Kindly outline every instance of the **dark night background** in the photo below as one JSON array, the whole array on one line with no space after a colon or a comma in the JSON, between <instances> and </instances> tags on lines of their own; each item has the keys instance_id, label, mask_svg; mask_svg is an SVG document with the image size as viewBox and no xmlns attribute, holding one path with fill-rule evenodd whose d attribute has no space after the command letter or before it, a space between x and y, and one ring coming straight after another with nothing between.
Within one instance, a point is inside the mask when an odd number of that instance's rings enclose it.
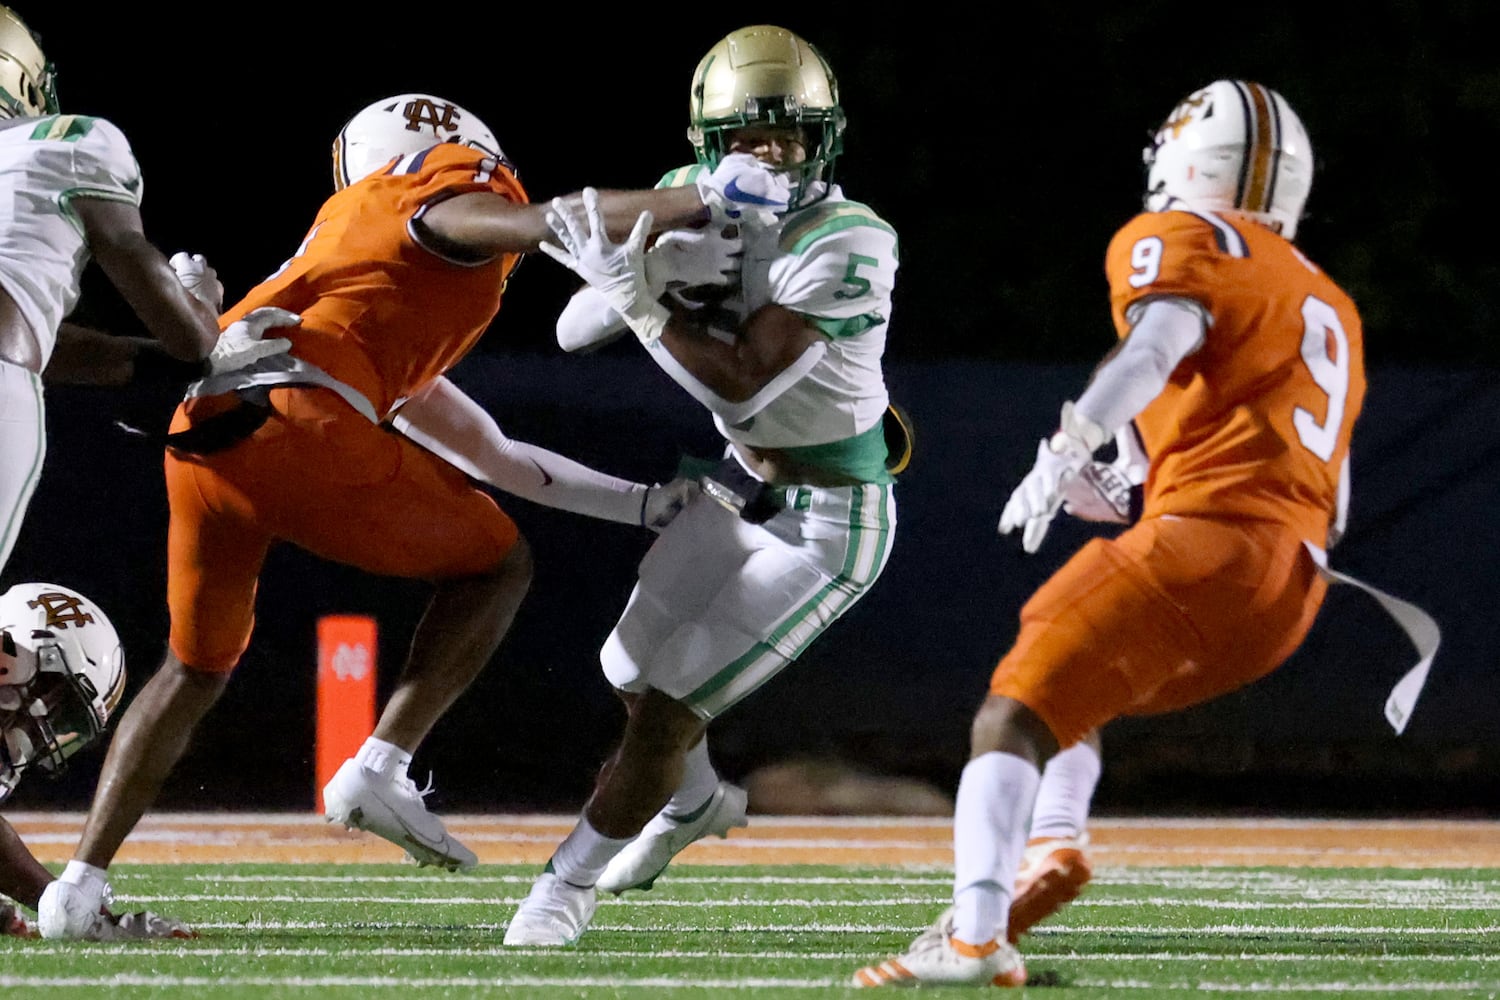
<instances>
[{"instance_id":1,"label":"dark night background","mask_svg":"<svg viewBox=\"0 0 1500 1000\"><path fill-rule=\"evenodd\" d=\"M1355 441L1355 513L1334 564L1426 607L1444 625L1445 643L1411 727L1398 739L1380 718L1380 703L1411 658L1398 632L1362 597L1336 589L1302 651L1262 685L1175 718L1125 721L1110 730L1099 811L1494 812L1500 807L1500 631L1495 622L1500 403L1493 153L1500 140L1500 67L1490 6L1479 2L1210 6L1145 0L1116 8L958 14L930 4L857 19L842 7L669 17L651 6L605 17L560 7L550 25L489 12L358 11L318 3L221 8L197 21L120 6L88 9L51 1L19 5L57 65L63 110L111 118L131 138L144 172L146 232L164 249L205 253L234 299L293 252L330 187L329 142L349 115L385 94L425 90L457 101L491 125L536 201L585 186L647 186L692 155L685 137L688 80L698 59L724 32L761 19L785 25L822 48L839 76L850 125L837 179L897 228L903 252L887 359L891 387L918 421L918 460L898 491L902 522L887 577L799 663L713 727L717 760L730 778L777 759L818 754L952 786L966 750L968 719L1025 598L1089 533L1082 525L1059 525L1036 557L993 535L1000 508L1058 409L1112 342L1101 261L1108 238L1140 206L1142 145L1179 98L1215 78L1242 75L1281 90L1311 134L1318 169L1298 244L1352 293L1363 311L1371 390ZM649 535L501 499L534 544L539 565L533 592L494 664L419 752L413 773L436 772L438 810L576 809L622 720L593 657L624 601ZM114 416L169 411L171 396L139 388L50 390L48 467L3 584L43 578L77 586L109 611L126 642L133 694L164 648L164 505L157 452L111 429ZM368 612L381 619L383 690L397 669L425 591L280 551L267 568L252 651L163 797L163 807L310 808L314 620L324 612ZM490 336L453 374L511 433L633 479L665 478L681 451L701 453L716 441L706 415L626 343L586 360L561 356L551 330L574 278L540 255L521 267ZM28 783L18 807L83 806L102 752L59 783ZM110 288L92 271L78 318L138 333Z\"/></svg>"}]
</instances>

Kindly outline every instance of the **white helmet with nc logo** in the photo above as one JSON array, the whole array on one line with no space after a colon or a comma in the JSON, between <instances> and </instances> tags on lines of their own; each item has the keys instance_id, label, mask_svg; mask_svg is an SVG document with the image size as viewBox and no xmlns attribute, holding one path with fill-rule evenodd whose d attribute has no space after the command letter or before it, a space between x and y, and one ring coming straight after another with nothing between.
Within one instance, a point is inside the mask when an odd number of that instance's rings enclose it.
<instances>
[{"instance_id":1,"label":"white helmet with nc logo","mask_svg":"<svg viewBox=\"0 0 1500 1000\"><path fill-rule=\"evenodd\" d=\"M1249 217L1289 240L1294 239L1311 186L1314 163L1310 141L1301 120L1281 94L1250 80L1218 80L1184 98L1155 133L1153 143L1143 151L1148 173L1145 205L1148 211L1165 211L1177 205L1205 211L1237 213Z\"/></svg>"},{"instance_id":2,"label":"white helmet with nc logo","mask_svg":"<svg viewBox=\"0 0 1500 1000\"><path fill-rule=\"evenodd\" d=\"M93 602L69 587L46 583L22 583L0 595L0 800L13 787L22 769L35 765L52 774L61 773L68 758L94 740L105 728L125 692L125 669L122 645L110 620Z\"/></svg>"},{"instance_id":3,"label":"white helmet with nc logo","mask_svg":"<svg viewBox=\"0 0 1500 1000\"><path fill-rule=\"evenodd\" d=\"M384 166L397 156L416 153L440 143L454 143L478 149L510 165L493 133L479 118L453 102L428 94L410 93L385 98L371 104L354 115L343 127L333 143L333 163L335 190L341 190Z\"/></svg>"}]
</instances>

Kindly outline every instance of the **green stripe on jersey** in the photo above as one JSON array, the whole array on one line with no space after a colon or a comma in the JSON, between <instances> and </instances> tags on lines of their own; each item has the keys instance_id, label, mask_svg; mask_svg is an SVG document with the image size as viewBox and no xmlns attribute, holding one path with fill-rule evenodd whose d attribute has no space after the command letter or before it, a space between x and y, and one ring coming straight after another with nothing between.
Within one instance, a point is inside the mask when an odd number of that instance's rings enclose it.
<instances>
[{"instance_id":1,"label":"green stripe on jersey","mask_svg":"<svg viewBox=\"0 0 1500 1000\"><path fill-rule=\"evenodd\" d=\"M803 314L806 319L827 336L834 339L840 339L858 335L884 322L884 318L876 312L843 319L817 317Z\"/></svg>"},{"instance_id":2,"label":"green stripe on jersey","mask_svg":"<svg viewBox=\"0 0 1500 1000\"><path fill-rule=\"evenodd\" d=\"M877 216L868 206L857 202L846 201L833 203L820 203L808 212L806 217L794 220L784 228L779 240L779 248L784 252L799 254L812 242L834 232L853 227L865 226L881 230L895 236L894 229Z\"/></svg>"},{"instance_id":3,"label":"green stripe on jersey","mask_svg":"<svg viewBox=\"0 0 1500 1000\"><path fill-rule=\"evenodd\" d=\"M32 131L30 138L36 140L66 141L75 142L82 138L92 129L95 118L90 116L68 115L60 115L41 120Z\"/></svg>"},{"instance_id":4,"label":"green stripe on jersey","mask_svg":"<svg viewBox=\"0 0 1500 1000\"><path fill-rule=\"evenodd\" d=\"M704 169L702 165L695 164L674 169L663 175L656 185L656 189L663 189L681 187L694 183L696 178Z\"/></svg>"}]
</instances>

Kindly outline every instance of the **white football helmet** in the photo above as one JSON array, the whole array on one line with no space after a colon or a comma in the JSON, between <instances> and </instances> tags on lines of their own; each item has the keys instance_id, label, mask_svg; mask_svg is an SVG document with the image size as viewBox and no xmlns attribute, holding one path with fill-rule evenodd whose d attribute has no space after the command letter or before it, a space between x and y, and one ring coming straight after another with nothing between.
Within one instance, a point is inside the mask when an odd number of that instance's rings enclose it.
<instances>
[{"instance_id":1,"label":"white football helmet","mask_svg":"<svg viewBox=\"0 0 1500 1000\"><path fill-rule=\"evenodd\" d=\"M42 51L35 34L10 7L0 6L0 119L51 114L59 110L56 96L54 68Z\"/></svg>"},{"instance_id":2,"label":"white football helmet","mask_svg":"<svg viewBox=\"0 0 1500 1000\"><path fill-rule=\"evenodd\" d=\"M1234 212L1249 217L1292 241L1311 187L1314 162L1310 141L1300 118L1279 93L1258 83L1229 79L1216 81L1183 99L1156 132L1152 144L1143 151L1148 172L1145 205L1148 211L1164 211L1178 203L1198 210Z\"/></svg>"},{"instance_id":3,"label":"white football helmet","mask_svg":"<svg viewBox=\"0 0 1500 1000\"><path fill-rule=\"evenodd\" d=\"M0 595L0 771L17 772L33 763L54 774L63 771L66 760L102 733L125 691L124 651L112 623L92 601L67 587L46 583L23 583Z\"/></svg>"},{"instance_id":4,"label":"white football helmet","mask_svg":"<svg viewBox=\"0 0 1500 1000\"><path fill-rule=\"evenodd\" d=\"M399 155L419 152L439 143L450 142L479 149L504 162L509 163L490 129L476 116L450 101L427 94L412 93L385 98L368 106L353 116L340 131L333 144L334 190L340 190L385 165Z\"/></svg>"}]
</instances>

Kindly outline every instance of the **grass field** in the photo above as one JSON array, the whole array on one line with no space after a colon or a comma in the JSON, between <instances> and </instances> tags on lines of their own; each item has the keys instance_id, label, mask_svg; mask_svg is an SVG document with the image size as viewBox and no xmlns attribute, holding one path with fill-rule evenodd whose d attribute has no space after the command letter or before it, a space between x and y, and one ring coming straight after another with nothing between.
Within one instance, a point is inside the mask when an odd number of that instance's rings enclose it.
<instances>
[{"instance_id":1,"label":"grass field","mask_svg":"<svg viewBox=\"0 0 1500 1000\"><path fill-rule=\"evenodd\" d=\"M114 871L118 910L148 908L189 920L203 933L199 940L108 946L0 939L0 997L387 997L655 998L844 996L854 968L902 949L943 907L950 889L943 822L754 820L750 831L692 847L650 893L603 898L591 929L576 949L502 948L503 928L567 819L500 823L475 819L466 830L485 863L471 873L453 874L367 859L396 851L382 842L303 821L149 822ZM1151 824L1102 824L1096 831L1096 878L1079 901L1022 941L1032 979L1024 994L1049 998L1267 992L1286 996L1479 997L1500 995L1500 825ZM47 859L68 854L67 818L28 817L16 824ZM342 850L354 863L331 862L323 852ZM961 995L973 989L947 989L923 994Z\"/></svg>"}]
</instances>

